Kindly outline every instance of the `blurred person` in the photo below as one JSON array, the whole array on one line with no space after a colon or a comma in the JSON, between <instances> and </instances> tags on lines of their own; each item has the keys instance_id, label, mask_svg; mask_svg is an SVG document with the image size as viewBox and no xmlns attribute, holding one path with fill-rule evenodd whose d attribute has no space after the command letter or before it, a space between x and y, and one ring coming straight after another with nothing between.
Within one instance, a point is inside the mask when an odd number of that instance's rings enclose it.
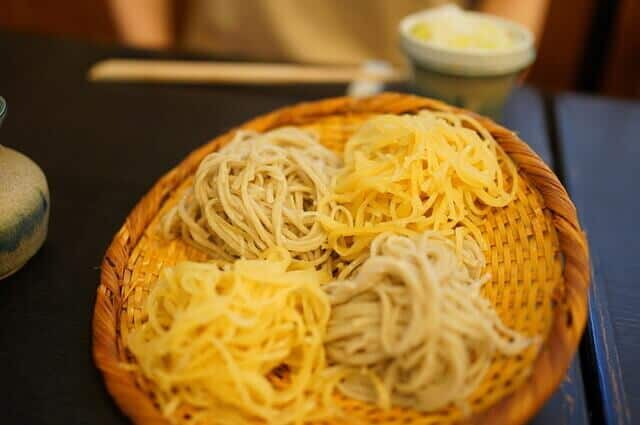
<instances>
[{"instance_id":1,"label":"blurred person","mask_svg":"<svg viewBox=\"0 0 640 425\"><path fill-rule=\"evenodd\" d=\"M398 46L397 27L403 16L428 8L450 3L514 20L531 29L538 40L542 30L549 0L479 0L473 1L417 0L161 0L109 0L111 9L119 34L124 42L133 46L149 48L177 48L252 59L327 64L357 64L369 59L381 59L397 64L402 63L402 56Z\"/></svg>"}]
</instances>

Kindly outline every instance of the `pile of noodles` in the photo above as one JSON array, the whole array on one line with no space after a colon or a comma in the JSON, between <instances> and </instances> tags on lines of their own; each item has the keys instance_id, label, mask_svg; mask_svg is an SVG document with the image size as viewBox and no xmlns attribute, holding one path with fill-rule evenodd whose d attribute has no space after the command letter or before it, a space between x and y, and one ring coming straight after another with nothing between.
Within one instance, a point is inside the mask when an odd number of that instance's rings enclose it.
<instances>
[{"instance_id":1,"label":"pile of noodles","mask_svg":"<svg viewBox=\"0 0 640 425\"><path fill-rule=\"evenodd\" d=\"M234 423L257 420L269 423L301 423L338 415L331 396L336 387L346 396L383 406L404 406L428 412L455 405L467 409L466 401L481 382L496 355L516 355L535 341L506 327L480 289L487 280L481 222L491 208L502 208L514 199L518 184L517 169L486 129L469 115L424 111L412 116L380 115L369 120L347 141L343 159L320 144L315 134L290 126L263 133L239 131L228 146L207 156L198 167L192 186L162 220L162 233L169 238L178 237L228 265L224 267L188 262L164 270L144 306L145 323L133 331L127 343L165 416L177 421L184 411L196 422Z\"/></svg>"},{"instance_id":2,"label":"pile of noodles","mask_svg":"<svg viewBox=\"0 0 640 425\"><path fill-rule=\"evenodd\" d=\"M326 248L327 235L317 219L319 199L328 197L330 180L341 164L340 157L318 143L315 135L297 128L285 127L261 134L239 131L229 145L207 156L200 164L192 187L163 220L162 231L168 237L178 236L216 258L229 261L239 257L251 259L256 258L268 248L281 247L289 251L296 262L316 267L326 261L330 253Z\"/></svg>"},{"instance_id":3,"label":"pile of noodles","mask_svg":"<svg viewBox=\"0 0 640 425\"><path fill-rule=\"evenodd\" d=\"M414 235L427 230L438 230L457 239L458 246L465 235L470 234L484 247L479 225L487 211L493 207L503 207L513 200L517 185L517 170L489 132L471 117L452 113L424 111L416 115L382 115L370 119L346 143L343 168L334 180L331 193L321 201L321 220L328 233L329 246L344 259L361 263L367 255L371 242L378 234L389 232L405 235Z\"/></svg>"},{"instance_id":4,"label":"pile of noodles","mask_svg":"<svg viewBox=\"0 0 640 425\"><path fill-rule=\"evenodd\" d=\"M458 257L453 243L439 233L430 231L413 238L383 233L373 240L370 254L354 280L335 281L325 286L332 308L325 341L328 360L336 365L344 379L338 386L339 390L349 397L377 403L385 409L392 405L409 407L423 411L432 411L452 405L466 408L465 401L483 379L496 353L514 356L530 345L532 340L506 327L501 321L487 299L479 291L489 276L481 274L486 260L477 244L469 237L462 242L462 256Z\"/></svg>"},{"instance_id":5,"label":"pile of noodles","mask_svg":"<svg viewBox=\"0 0 640 425\"><path fill-rule=\"evenodd\" d=\"M154 397L165 416L178 423L186 412L194 423L234 424L257 420L272 424L287 424L335 416L336 412L331 395L338 379L326 374L323 342L330 309L327 297L320 287L325 275L311 268L289 271L291 260L286 250L279 250L269 258L262 260L241 260L224 270L213 264L185 262L171 268L165 268L144 305L145 321L129 335L127 343L143 375L151 382Z\"/></svg>"}]
</instances>

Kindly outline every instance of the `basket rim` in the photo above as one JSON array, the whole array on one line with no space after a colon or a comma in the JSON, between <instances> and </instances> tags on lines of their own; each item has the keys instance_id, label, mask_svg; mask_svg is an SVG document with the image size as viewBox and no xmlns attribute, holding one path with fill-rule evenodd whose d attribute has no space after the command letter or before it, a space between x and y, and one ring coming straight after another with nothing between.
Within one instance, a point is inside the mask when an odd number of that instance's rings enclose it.
<instances>
[{"instance_id":1,"label":"basket rim","mask_svg":"<svg viewBox=\"0 0 640 425\"><path fill-rule=\"evenodd\" d=\"M413 113L423 109L441 110L473 116L487 129L542 196L545 208L550 212L564 258L563 271L566 299L554 309L551 329L532 367L532 373L517 389L484 411L476 414L464 422L472 424L525 423L538 411L562 381L576 351L586 324L590 278L590 266L588 244L578 220L576 209L567 192L554 173L530 147L513 132L482 116L435 100L406 94L387 92L368 98L358 99L347 97L330 98L281 108L253 119L217 137L190 153L186 158L157 181L131 212L107 249L101 267L101 276L94 308L92 328L92 350L95 363L102 373L107 389L121 410L137 425L168 424L167 420L143 391L137 386L131 373L120 366L126 350L118 341L119 321L122 301L119 289L131 253L151 221L176 187L188 176L193 173L203 157L229 140L238 129L250 129L262 131L284 125L302 125L327 116L369 113Z\"/></svg>"}]
</instances>

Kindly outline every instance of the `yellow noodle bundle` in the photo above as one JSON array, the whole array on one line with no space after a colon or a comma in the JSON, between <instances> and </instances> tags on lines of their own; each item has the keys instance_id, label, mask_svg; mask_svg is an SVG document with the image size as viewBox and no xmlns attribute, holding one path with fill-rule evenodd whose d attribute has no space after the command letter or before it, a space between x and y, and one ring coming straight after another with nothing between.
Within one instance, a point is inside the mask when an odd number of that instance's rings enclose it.
<instances>
[{"instance_id":1,"label":"yellow noodle bundle","mask_svg":"<svg viewBox=\"0 0 640 425\"><path fill-rule=\"evenodd\" d=\"M265 260L239 260L225 271L212 264L188 262L164 270L148 297L144 311L147 316L143 324L129 335L128 346L142 373L151 383L155 399L165 416L175 422L181 422L185 411L195 423L235 424L258 420L271 424L299 423L335 415L330 396L337 380L326 374L323 342L330 309L327 298L319 285L327 278L324 274L313 269L288 271L291 261L289 254L282 248Z\"/></svg>"},{"instance_id":2,"label":"yellow noodle bundle","mask_svg":"<svg viewBox=\"0 0 640 425\"><path fill-rule=\"evenodd\" d=\"M323 199L321 221L328 233L329 246L345 259L361 261L374 237L384 232L412 235L428 230L438 230L449 236L456 234L459 249L463 237L470 232L484 248L478 224L490 207L503 207L513 199L516 190L517 172L514 165L502 150L488 131L474 119L466 115L440 112L424 111L415 116L407 115L402 116L386 115L375 117L364 124L347 142L344 155L344 167L333 181L333 193Z\"/></svg>"},{"instance_id":3,"label":"yellow noodle bundle","mask_svg":"<svg viewBox=\"0 0 640 425\"><path fill-rule=\"evenodd\" d=\"M229 145L203 159L197 170L193 186L182 199L164 218L162 228L164 235L171 238L177 236L207 252L214 258L230 261L238 257L256 259L266 250L277 246L287 249L300 266L317 266L323 264L329 256L326 246L326 233L317 220L318 199L328 196L330 180L342 162L337 155L321 145L314 134L292 127L283 127L263 134L240 131Z\"/></svg>"},{"instance_id":4,"label":"yellow noodle bundle","mask_svg":"<svg viewBox=\"0 0 640 425\"><path fill-rule=\"evenodd\" d=\"M413 238L383 233L372 241L370 256L364 263L354 280L335 281L323 287L329 295L332 309L325 342L328 360L335 365L343 379L338 386L339 390L349 397L377 403L380 407L403 406L425 411L432 411L458 404L465 411L467 398L478 387L496 354L515 355L529 346L532 340L508 328L502 323L489 301L481 295L480 290L489 277L483 274L485 259L478 245L469 236L462 241L462 257L457 256L454 244L439 233L430 231Z\"/></svg>"}]
</instances>

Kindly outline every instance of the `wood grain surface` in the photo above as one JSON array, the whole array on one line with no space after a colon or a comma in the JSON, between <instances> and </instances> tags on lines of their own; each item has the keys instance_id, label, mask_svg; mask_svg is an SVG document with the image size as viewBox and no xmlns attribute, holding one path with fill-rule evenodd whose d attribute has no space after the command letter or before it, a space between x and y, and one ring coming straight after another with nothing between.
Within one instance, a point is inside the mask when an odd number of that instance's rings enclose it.
<instances>
[{"instance_id":1,"label":"wood grain surface","mask_svg":"<svg viewBox=\"0 0 640 425\"><path fill-rule=\"evenodd\" d=\"M640 180L640 104L570 95L559 96L556 102L556 114L564 164L566 184L575 202L591 244L593 268L590 305L589 336L594 349L598 382L604 416L607 424L631 424L640 422L640 367L636 364L640 351L640 289L638 282L640 271L638 256L640 245L638 226L635 220L640 216L640 199L637 185Z\"/></svg>"}]
</instances>

